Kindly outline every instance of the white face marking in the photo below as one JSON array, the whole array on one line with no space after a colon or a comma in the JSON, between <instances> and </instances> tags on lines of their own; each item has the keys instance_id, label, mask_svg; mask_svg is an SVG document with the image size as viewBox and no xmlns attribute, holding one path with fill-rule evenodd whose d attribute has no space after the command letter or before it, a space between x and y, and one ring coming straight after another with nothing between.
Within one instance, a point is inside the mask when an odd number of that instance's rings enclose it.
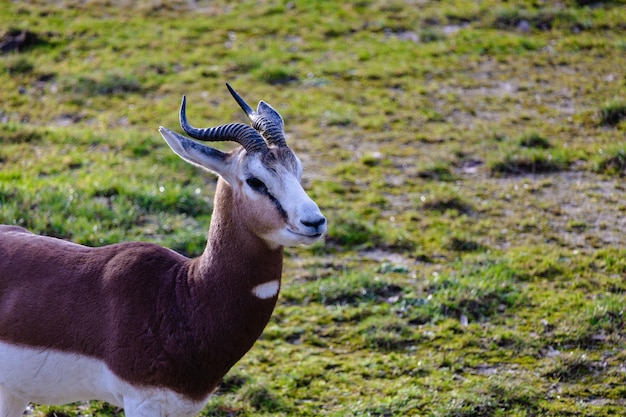
<instances>
[{"instance_id":1,"label":"white face marking","mask_svg":"<svg viewBox=\"0 0 626 417\"><path fill-rule=\"evenodd\" d=\"M13 345L5 342L0 342L0 399L9 399L14 401L0 401L0 415L18 415L6 411L15 411L22 402L25 409L27 401L45 404L58 404L95 399L103 400L115 405L125 408L126 415L141 417L170 416L193 417L199 413L208 399L197 401L189 400L182 395L164 388L148 387L136 387L124 381L111 372L103 361L93 358L71 353L66 353L48 349L37 349Z\"/></svg>"},{"instance_id":2,"label":"white face marking","mask_svg":"<svg viewBox=\"0 0 626 417\"><path fill-rule=\"evenodd\" d=\"M261 299L267 299L277 296L280 286L279 280L273 280L253 287L252 291L255 296Z\"/></svg>"},{"instance_id":3,"label":"white face marking","mask_svg":"<svg viewBox=\"0 0 626 417\"><path fill-rule=\"evenodd\" d=\"M272 201L280 206L281 214L273 207L262 208L267 213L275 212L276 216L283 215L283 223L276 222L276 226L272 229L263 231L259 236L273 249L283 246L309 245L320 239L326 230L325 219L316 204L307 194L300 183L299 177L303 173L300 163L296 163L296 173L291 171L279 164L275 168L275 172L270 172L257 157L248 161L245 168L240 174L240 181L243 185L243 191L248 199L255 201ZM266 188L264 192L259 192L245 182L250 178L255 178L263 182ZM260 206L255 204L255 208Z\"/></svg>"}]
</instances>

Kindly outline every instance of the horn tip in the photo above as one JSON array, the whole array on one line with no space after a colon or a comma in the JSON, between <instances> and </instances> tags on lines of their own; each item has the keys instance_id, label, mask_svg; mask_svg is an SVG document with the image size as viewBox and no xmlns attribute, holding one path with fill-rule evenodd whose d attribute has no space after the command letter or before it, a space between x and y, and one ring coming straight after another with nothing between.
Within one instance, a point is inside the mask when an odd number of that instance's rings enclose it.
<instances>
[{"instance_id":1,"label":"horn tip","mask_svg":"<svg viewBox=\"0 0 626 417\"><path fill-rule=\"evenodd\" d=\"M235 100L246 114L249 118L253 117L257 114L230 85L229 83L225 83L229 91Z\"/></svg>"},{"instance_id":2,"label":"horn tip","mask_svg":"<svg viewBox=\"0 0 626 417\"><path fill-rule=\"evenodd\" d=\"M231 95L236 96L237 94L236 92L231 85L227 82L225 84L227 88L231 94Z\"/></svg>"},{"instance_id":3,"label":"horn tip","mask_svg":"<svg viewBox=\"0 0 626 417\"><path fill-rule=\"evenodd\" d=\"M182 129L186 132L187 132L188 128L188 124L186 114L186 95L183 95L181 102L180 110L179 115L179 121Z\"/></svg>"}]
</instances>

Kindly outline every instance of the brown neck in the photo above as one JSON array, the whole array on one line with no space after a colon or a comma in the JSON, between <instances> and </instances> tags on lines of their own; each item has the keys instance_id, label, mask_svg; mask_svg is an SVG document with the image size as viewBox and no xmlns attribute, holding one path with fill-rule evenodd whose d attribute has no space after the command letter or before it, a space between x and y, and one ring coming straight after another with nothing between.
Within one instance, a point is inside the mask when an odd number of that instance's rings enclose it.
<instances>
[{"instance_id":1,"label":"brown neck","mask_svg":"<svg viewBox=\"0 0 626 417\"><path fill-rule=\"evenodd\" d=\"M193 311L188 311L185 316L194 317L194 332L196 339L191 343L199 349L198 355L205 358L191 368L183 372L181 377L190 385L185 391L191 393L194 387L199 388L196 399L207 393L207 384L214 385L256 342L270 318L276 303L278 294L265 300L254 295L253 288L260 284L281 278L283 248L271 250L264 242L231 217L233 196L231 187L220 178L218 184L207 246L202 256L192 260L186 273L188 285L178 288L178 306L190 305ZM192 302L186 303L187 297L194 298Z\"/></svg>"},{"instance_id":2,"label":"brown neck","mask_svg":"<svg viewBox=\"0 0 626 417\"><path fill-rule=\"evenodd\" d=\"M234 213L233 192L231 187L224 180L220 178L217 185L215 202L206 249L199 259L196 279L205 279L202 277L214 277L211 279L219 279L220 271L228 271L229 275L238 277L223 284L236 285L238 291L244 291L257 285L273 280L280 280L282 271L283 248L272 249L260 238L247 229L242 223L237 221Z\"/></svg>"}]
</instances>

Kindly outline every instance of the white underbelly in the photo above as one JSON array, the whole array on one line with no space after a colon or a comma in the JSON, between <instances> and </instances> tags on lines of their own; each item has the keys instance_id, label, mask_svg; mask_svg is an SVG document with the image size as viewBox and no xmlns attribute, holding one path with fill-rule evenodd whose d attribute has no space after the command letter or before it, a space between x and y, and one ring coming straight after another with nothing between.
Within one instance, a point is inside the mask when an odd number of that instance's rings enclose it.
<instances>
[{"instance_id":1,"label":"white underbelly","mask_svg":"<svg viewBox=\"0 0 626 417\"><path fill-rule=\"evenodd\" d=\"M64 404L78 401L101 400L126 409L126 415L192 416L198 413L204 405L205 401L192 401L168 389L132 386L112 373L103 361L90 357L48 349L37 349L0 342L0 385L4 391L29 401L44 404Z\"/></svg>"}]
</instances>

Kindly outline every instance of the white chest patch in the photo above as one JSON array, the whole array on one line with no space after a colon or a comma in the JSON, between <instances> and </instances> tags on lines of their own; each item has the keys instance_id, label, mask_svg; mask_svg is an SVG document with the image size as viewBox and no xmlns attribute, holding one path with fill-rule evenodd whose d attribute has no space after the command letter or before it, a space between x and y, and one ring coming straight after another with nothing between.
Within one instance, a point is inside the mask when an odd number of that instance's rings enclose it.
<instances>
[{"instance_id":1,"label":"white chest patch","mask_svg":"<svg viewBox=\"0 0 626 417\"><path fill-rule=\"evenodd\" d=\"M261 299L268 299L273 297L277 295L280 287L280 283L279 280L273 280L253 287L252 291L255 296Z\"/></svg>"}]
</instances>

